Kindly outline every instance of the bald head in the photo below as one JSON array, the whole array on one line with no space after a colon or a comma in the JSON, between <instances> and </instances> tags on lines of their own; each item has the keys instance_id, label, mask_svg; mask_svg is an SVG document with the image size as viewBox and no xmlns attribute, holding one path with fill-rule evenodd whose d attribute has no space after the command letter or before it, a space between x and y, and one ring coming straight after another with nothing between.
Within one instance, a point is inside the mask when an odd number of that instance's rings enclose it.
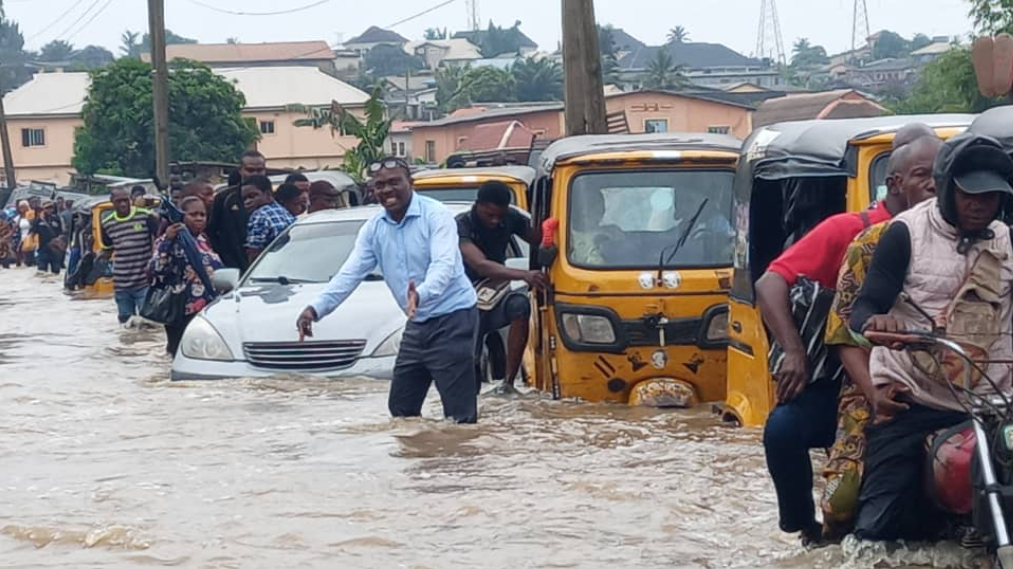
<instances>
[{"instance_id":1,"label":"bald head","mask_svg":"<svg viewBox=\"0 0 1013 569\"><path fill-rule=\"evenodd\" d=\"M927 157L931 157L932 162L944 142L932 132L930 136L920 136L896 147L890 157L887 169L888 175L903 175L911 166L912 161L918 159L923 160Z\"/></svg>"},{"instance_id":2,"label":"bald head","mask_svg":"<svg viewBox=\"0 0 1013 569\"><path fill-rule=\"evenodd\" d=\"M894 138L892 145L892 150L896 150L903 147L920 138L925 137L929 137L938 138L934 130L924 123L910 123L898 130Z\"/></svg>"},{"instance_id":3,"label":"bald head","mask_svg":"<svg viewBox=\"0 0 1013 569\"><path fill-rule=\"evenodd\" d=\"M888 191L887 201L891 212L897 213L935 196L935 181L933 177L933 168L936 156L943 142L934 135L919 137L895 150L889 159L887 183Z\"/></svg>"}]
</instances>

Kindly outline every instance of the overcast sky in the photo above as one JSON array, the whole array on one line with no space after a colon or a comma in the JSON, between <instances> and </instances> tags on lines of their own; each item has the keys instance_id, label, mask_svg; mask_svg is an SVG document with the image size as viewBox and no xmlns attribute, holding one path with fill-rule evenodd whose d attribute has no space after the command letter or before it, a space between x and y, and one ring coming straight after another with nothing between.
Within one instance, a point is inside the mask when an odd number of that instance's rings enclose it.
<instances>
[{"instance_id":1,"label":"overcast sky","mask_svg":"<svg viewBox=\"0 0 1013 569\"><path fill-rule=\"evenodd\" d=\"M437 0L213 0L166 0L166 25L175 32L210 44L234 36L245 42L323 39L333 44L340 38L349 39L374 23L383 27L442 3ZM648 44L662 43L669 28L682 24L689 31L692 41L723 43L747 55L754 53L761 0L596 0L597 19L625 29ZM34 49L53 39L67 39L78 47L88 44L100 44L116 52L120 35L125 29L147 30L146 0L3 0L8 16L19 22L29 48ZM908 37L918 32L934 35L963 35L971 30L966 0L867 0L871 30L892 29ZM852 0L777 0L786 52L798 37L807 37L815 44L825 45L831 53L850 48ZM480 0L480 19L506 25L521 19L522 29L546 50L555 50L560 37L560 0ZM453 31L467 28L466 0L454 0L449 4L393 28L408 38L420 37L427 27L448 27ZM198 5L202 3L230 11L265 12L319 3L323 4L297 13L271 16L237 16L222 14Z\"/></svg>"}]
</instances>

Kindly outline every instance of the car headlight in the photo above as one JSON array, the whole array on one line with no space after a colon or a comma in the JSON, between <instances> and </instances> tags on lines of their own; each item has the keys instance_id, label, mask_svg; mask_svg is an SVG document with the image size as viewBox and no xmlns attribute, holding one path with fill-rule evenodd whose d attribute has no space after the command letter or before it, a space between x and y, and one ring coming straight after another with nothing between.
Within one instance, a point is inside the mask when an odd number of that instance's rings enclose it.
<instances>
[{"instance_id":1,"label":"car headlight","mask_svg":"<svg viewBox=\"0 0 1013 569\"><path fill-rule=\"evenodd\" d=\"M729 337L728 331L729 313L725 311L715 315L710 321L708 325L705 337L708 342L716 342L727 341Z\"/></svg>"},{"instance_id":2,"label":"car headlight","mask_svg":"<svg viewBox=\"0 0 1013 569\"><path fill-rule=\"evenodd\" d=\"M607 317L598 315L564 313L561 318L564 331L569 338L578 342L590 344L615 344L616 336L614 328L611 322Z\"/></svg>"},{"instance_id":3,"label":"car headlight","mask_svg":"<svg viewBox=\"0 0 1013 569\"><path fill-rule=\"evenodd\" d=\"M396 356L399 351L404 330L404 327L401 327L385 339L373 352L372 357L379 357Z\"/></svg>"},{"instance_id":4,"label":"car headlight","mask_svg":"<svg viewBox=\"0 0 1013 569\"><path fill-rule=\"evenodd\" d=\"M233 361L234 357L224 340L215 328L203 316L197 316L187 327L181 341L181 349L184 356L191 359L218 361Z\"/></svg>"}]
</instances>

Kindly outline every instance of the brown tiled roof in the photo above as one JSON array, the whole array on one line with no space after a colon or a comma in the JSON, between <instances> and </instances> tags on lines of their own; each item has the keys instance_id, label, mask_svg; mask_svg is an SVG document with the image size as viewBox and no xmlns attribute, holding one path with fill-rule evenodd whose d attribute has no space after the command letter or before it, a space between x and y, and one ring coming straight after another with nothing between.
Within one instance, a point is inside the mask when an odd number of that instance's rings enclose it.
<instances>
[{"instance_id":1,"label":"brown tiled roof","mask_svg":"<svg viewBox=\"0 0 1013 569\"><path fill-rule=\"evenodd\" d=\"M847 89L817 93L795 94L766 100L760 106L753 118L754 128L782 122L830 118L850 118L880 116L889 113L886 109L869 99L852 90Z\"/></svg>"},{"instance_id":2,"label":"brown tiled roof","mask_svg":"<svg viewBox=\"0 0 1013 569\"><path fill-rule=\"evenodd\" d=\"M461 150L480 151L513 148L529 148L536 134L519 121L507 121L476 126L463 144Z\"/></svg>"},{"instance_id":3,"label":"brown tiled roof","mask_svg":"<svg viewBox=\"0 0 1013 569\"><path fill-rule=\"evenodd\" d=\"M334 53L325 41L304 41L302 42L288 42L237 44L174 44L166 46L166 55L169 60L180 58L209 63L239 63L265 61L334 60ZM150 62L150 54L142 54L142 59Z\"/></svg>"}]
</instances>

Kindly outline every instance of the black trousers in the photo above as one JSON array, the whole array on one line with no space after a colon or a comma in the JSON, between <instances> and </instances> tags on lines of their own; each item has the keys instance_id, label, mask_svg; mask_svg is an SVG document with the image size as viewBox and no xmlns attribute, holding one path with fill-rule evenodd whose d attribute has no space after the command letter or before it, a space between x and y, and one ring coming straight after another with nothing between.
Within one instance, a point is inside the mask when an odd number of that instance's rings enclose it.
<instances>
[{"instance_id":1,"label":"black trousers","mask_svg":"<svg viewBox=\"0 0 1013 569\"><path fill-rule=\"evenodd\" d=\"M174 357L179 347L182 337L187 326L198 313L183 316L182 321L177 324L171 325L165 325L166 336L167 340L166 347L166 351L170 356Z\"/></svg>"},{"instance_id":2,"label":"black trousers","mask_svg":"<svg viewBox=\"0 0 1013 569\"><path fill-rule=\"evenodd\" d=\"M966 413L940 410L909 403L910 408L886 423L866 427L867 447L864 471L860 493L855 535L860 539L873 541L912 540L935 540L944 516L930 503L926 487L928 463L925 450L925 440L932 432L965 422L968 418Z\"/></svg>"},{"instance_id":3,"label":"black trousers","mask_svg":"<svg viewBox=\"0 0 1013 569\"><path fill-rule=\"evenodd\" d=\"M389 394L388 405L391 415L397 417L420 417L423 404L431 383L435 382L440 395L445 417L459 423L473 423L477 421L477 394L474 364L474 350L479 320L477 307L457 311L422 322L408 322L404 331Z\"/></svg>"}]
</instances>

